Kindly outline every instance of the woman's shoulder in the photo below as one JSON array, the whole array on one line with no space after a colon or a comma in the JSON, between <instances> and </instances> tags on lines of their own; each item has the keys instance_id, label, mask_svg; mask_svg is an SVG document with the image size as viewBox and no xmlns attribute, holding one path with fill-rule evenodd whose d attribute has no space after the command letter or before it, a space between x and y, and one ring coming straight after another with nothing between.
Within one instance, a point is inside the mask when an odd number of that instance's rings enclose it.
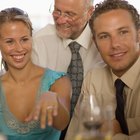
<instances>
[{"instance_id":1,"label":"woman's shoulder","mask_svg":"<svg viewBox=\"0 0 140 140\"><path fill-rule=\"evenodd\" d=\"M42 85L42 89L43 91L47 91L51 86L52 85L57 81L55 80L57 80L66 75L66 73L57 71L47 68L46 67L44 74L42 78L42 83L41 81Z\"/></svg>"},{"instance_id":2,"label":"woman's shoulder","mask_svg":"<svg viewBox=\"0 0 140 140\"><path fill-rule=\"evenodd\" d=\"M60 71L56 71L49 68L46 68L45 72L45 76L50 77L58 77L65 76L67 74L64 72Z\"/></svg>"}]
</instances>

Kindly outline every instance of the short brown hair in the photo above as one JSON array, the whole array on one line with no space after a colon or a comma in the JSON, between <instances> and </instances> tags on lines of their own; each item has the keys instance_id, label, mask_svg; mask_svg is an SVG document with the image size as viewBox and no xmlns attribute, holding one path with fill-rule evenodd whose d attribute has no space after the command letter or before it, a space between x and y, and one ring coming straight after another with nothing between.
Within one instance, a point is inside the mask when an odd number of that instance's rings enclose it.
<instances>
[{"instance_id":1,"label":"short brown hair","mask_svg":"<svg viewBox=\"0 0 140 140\"><path fill-rule=\"evenodd\" d=\"M139 29L140 27L140 16L136 8L132 5L127 2L129 1L123 0L104 0L104 1L100 3L95 5L95 10L93 11L93 15L92 15L90 20L89 22L91 30L94 36L95 32L93 26L95 19L100 15L106 12L116 9L122 9L126 10L131 14L132 18L133 21L136 28L137 29Z\"/></svg>"}]
</instances>

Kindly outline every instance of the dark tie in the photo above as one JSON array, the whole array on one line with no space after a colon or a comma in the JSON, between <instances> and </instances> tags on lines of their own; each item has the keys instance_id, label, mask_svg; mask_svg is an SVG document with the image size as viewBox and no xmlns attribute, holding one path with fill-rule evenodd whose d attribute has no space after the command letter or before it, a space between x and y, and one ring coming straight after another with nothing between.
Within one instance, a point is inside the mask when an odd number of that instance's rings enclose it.
<instances>
[{"instance_id":1,"label":"dark tie","mask_svg":"<svg viewBox=\"0 0 140 140\"><path fill-rule=\"evenodd\" d=\"M82 60L80 55L79 50L81 46L81 45L76 42L73 42L69 44L69 47L71 51L72 55L70 64L67 71L68 75L69 75L72 82L72 91L71 106L71 110L70 114L72 117L73 112L79 96L81 91L81 88L83 80L83 65Z\"/></svg>"},{"instance_id":2,"label":"dark tie","mask_svg":"<svg viewBox=\"0 0 140 140\"><path fill-rule=\"evenodd\" d=\"M68 68L67 72L72 82L72 92L71 103L71 107L70 116L72 117L73 112L78 99L79 95L81 91L81 88L83 80L83 65L82 60L80 55L79 50L81 46L81 45L76 42L73 42L69 44L69 47L71 51L72 55L70 64ZM61 133L60 139L58 140L64 140L65 136L65 135L67 131L68 125Z\"/></svg>"},{"instance_id":3,"label":"dark tie","mask_svg":"<svg viewBox=\"0 0 140 140\"><path fill-rule=\"evenodd\" d=\"M124 104L123 91L125 84L119 79L118 79L115 81L116 93L117 106L116 110L115 115L116 113L116 118L120 124L121 128L123 133L128 135L128 129L126 121L124 115Z\"/></svg>"}]
</instances>

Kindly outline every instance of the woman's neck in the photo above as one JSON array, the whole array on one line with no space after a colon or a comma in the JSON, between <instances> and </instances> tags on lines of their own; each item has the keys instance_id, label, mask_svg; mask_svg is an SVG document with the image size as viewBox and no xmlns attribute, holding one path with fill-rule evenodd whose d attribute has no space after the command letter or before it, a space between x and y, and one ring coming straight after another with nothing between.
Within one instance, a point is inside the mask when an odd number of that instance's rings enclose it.
<instances>
[{"instance_id":1,"label":"woman's neck","mask_svg":"<svg viewBox=\"0 0 140 140\"><path fill-rule=\"evenodd\" d=\"M22 85L31 79L35 73L36 72L34 72L36 68L39 68L37 66L32 63L29 63L27 66L22 69L17 69L10 67L9 70L8 70L6 75L8 75L6 77L12 82L18 83Z\"/></svg>"}]
</instances>

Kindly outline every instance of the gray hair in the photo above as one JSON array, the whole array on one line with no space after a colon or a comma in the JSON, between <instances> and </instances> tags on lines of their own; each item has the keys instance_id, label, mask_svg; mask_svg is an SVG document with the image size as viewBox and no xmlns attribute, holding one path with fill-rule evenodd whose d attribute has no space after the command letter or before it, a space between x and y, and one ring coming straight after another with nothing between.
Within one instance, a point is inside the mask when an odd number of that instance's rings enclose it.
<instances>
[{"instance_id":1,"label":"gray hair","mask_svg":"<svg viewBox=\"0 0 140 140\"><path fill-rule=\"evenodd\" d=\"M87 1L91 7L93 4L94 0L87 0Z\"/></svg>"},{"instance_id":2,"label":"gray hair","mask_svg":"<svg viewBox=\"0 0 140 140\"><path fill-rule=\"evenodd\" d=\"M86 4L86 7L89 8L92 6L93 6L93 4L94 0L85 0Z\"/></svg>"},{"instance_id":3,"label":"gray hair","mask_svg":"<svg viewBox=\"0 0 140 140\"><path fill-rule=\"evenodd\" d=\"M93 5L94 1L95 0L90 0L90 4Z\"/></svg>"}]
</instances>

